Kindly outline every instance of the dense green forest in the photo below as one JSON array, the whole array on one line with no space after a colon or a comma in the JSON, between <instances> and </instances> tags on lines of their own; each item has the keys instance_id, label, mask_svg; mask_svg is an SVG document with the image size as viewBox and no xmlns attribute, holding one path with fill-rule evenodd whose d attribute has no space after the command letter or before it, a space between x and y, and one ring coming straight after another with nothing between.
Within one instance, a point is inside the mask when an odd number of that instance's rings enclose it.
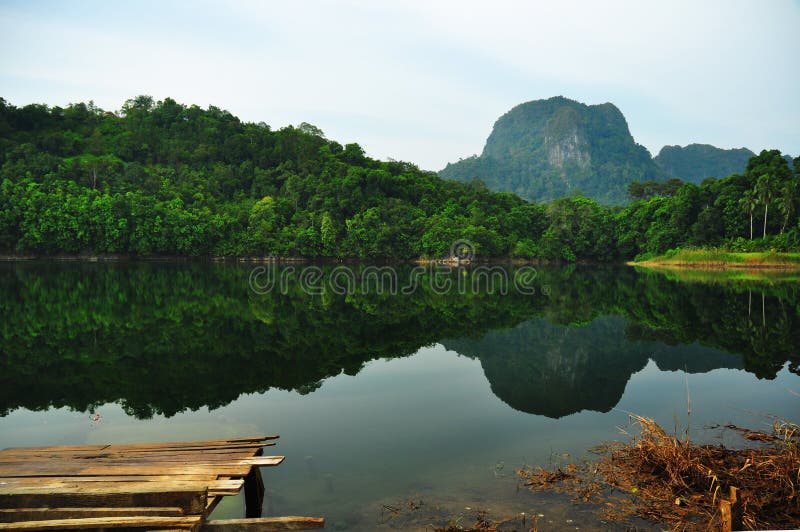
<instances>
[{"instance_id":1,"label":"dense green forest","mask_svg":"<svg viewBox=\"0 0 800 532\"><path fill-rule=\"evenodd\" d=\"M666 172L682 180L698 184L708 177L715 177L719 178L734 174L743 172L749 159L756 154L747 148L729 149L723 149L707 144L691 144L684 147L678 146L664 146L653 160Z\"/></svg>"},{"instance_id":2,"label":"dense green forest","mask_svg":"<svg viewBox=\"0 0 800 532\"><path fill-rule=\"evenodd\" d=\"M308 293L295 276L284 290L258 296L248 289L249 268L236 264L176 264L168 262L61 263L21 261L0 264L0 417L20 407L37 410L65 406L84 412L106 402L120 402L129 414L141 417L172 415L185 409L218 408L245 394L276 388L312 393L324 379L343 373L356 375L368 360L410 356L424 346L439 342L463 355L479 359L495 395L517 410L558 417L585 409L607 411L617 404L629 379L652 359L663 369L704 372L721 367L741 368L762 378L773 379L789 361L789 371L800 374L797 346L800 342L800 286L796 283L751 283L735 281L722 284L676 283L661 275L608 266L537 267L536 287L548 287L550 295L494 292L487 289L441 292L427 279L420 279L419 289L409 294L369 291ZM454 283L467 270L454 268L447 274ZM397 267L401 279L409 279L411 265ZM335 267L328 265L322 268L328 282Z\"/></svg>"},{"instance_id":3,"label":"dense green forest","mask_svg":"<svg viewBox=\"0 0 800 532\"><path fill-rule=\"evenodd\" d=\"M683 246L725 246L739 249L798 248L798 160L793 171L778 151L765 151L750 160L744 173L696 184L673 183L669 188L644 187L639 200L622 207L606 207L578 194L544 203L531 203L509 193L491 192L482 182L452 182L408 163L370 159L358 144L339 145L309 123L275 130L262 123L246 123L215 106L207 109L141 96L126 102L119 113L106 112L90 104L74 104L65 108L34 105L16 107L0 98L0 252L37 254L232 255L389 258L442 257L459 238L474 242L478 256L510 256L556 261L594 260L615 261Z\"/></svg>"}]
</instances>

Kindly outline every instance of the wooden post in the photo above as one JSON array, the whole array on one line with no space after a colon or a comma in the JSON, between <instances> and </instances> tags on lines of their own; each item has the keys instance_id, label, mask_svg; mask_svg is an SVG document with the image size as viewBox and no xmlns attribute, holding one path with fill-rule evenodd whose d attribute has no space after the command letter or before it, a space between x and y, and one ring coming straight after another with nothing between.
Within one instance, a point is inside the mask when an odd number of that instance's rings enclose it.
<instances>
[{"instance_id":1,"label":"wooden post","mask_svg":"<svg viewBox=\"0 0 800 532\"><path fill-rule=\"evenodd\" d=\"M247 518L261 518L263 509L264 486L259 466L254 465L244 480L245 510L245 514ZM263 455L263 451L259 449L255 456Z\"/></svg>"},{"instance_id":2,"label":"wooden post","mask_svg":"<svg viewBox=\"0 0 800 532\"><path fill-rule=\"evenodd\" d=\"M719 508L720 509L721 531L724 532L732 532L731 502L725 500L721 500Z\"/></svg>"},{"instance_id":3,"label":"wooden post","mask_svg":"<svg viewBox=\"0 0 800 532\"><path fill-rule=\"evenodd\" d=\"M247 518L257 518L262 516L262 511L264 492L264 486L259 467L255 465L245 479L244 487L245 501L245 514Z\"/></svg>"}]
</instances>

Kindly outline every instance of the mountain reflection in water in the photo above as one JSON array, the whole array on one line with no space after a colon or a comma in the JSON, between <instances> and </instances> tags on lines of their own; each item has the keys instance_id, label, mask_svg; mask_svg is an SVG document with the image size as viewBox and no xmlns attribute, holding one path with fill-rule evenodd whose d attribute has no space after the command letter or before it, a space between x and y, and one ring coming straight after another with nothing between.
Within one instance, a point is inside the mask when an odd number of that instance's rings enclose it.
<instances>
[{"instance_id":1,"label":"mountain reflection in water","mask_svg":"<svg viewBox=\"0 0 800 532\"><path fill-rule=\"evenodd\" d=\"M342 373L356 375L367 361L408 356L433 343L479 361L495 395L516 410L556 418L584 410L607 412L617 404L630 377L653 359L660 369L703 373L718 368L741 368L763 379L772 379L788 360L790 371L799 375L800 289L796 283L752 284L737 282L722 284L677 283L657 274L640 274L629 268L537 268L536 285L547 288L526 296L513 290L504 295L487 291L438 293L422 282L414 293L306 294L296 282L266 295L256 295L248 288L249 267L235 265L148 263L30 263L0 264L0 415L22 407L35 411L64 406L83 412L108 402L120 402L128 415L142 418L226 405L241 395L276 388L312 394L324 379ZM408 275L411 266L402 266L399 275Z\"/></svg>"}]
</instances>

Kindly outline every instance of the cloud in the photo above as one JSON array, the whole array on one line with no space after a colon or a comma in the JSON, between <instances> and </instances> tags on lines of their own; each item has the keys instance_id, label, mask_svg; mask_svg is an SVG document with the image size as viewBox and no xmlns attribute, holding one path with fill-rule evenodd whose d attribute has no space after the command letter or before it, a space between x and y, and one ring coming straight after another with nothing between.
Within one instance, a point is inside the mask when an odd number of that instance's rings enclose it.
<instances>
[{"instance_id":1,"label":"cloud","mask_svg":"<svg viewBox=\"0 0 800 532\"><path fill-rule=\"evenodd\" d=\"M17 105L35 101L57 104L94 99L102 108L119 108L125 99L143 93L227 109L243 118L279 126L308 120L341 142L359 141L371 155L409 160L435 170L447 162L480 151L495 119L518 102L560 94L589 103L614 102L622 109L637 140L656 152L661 145L699 141L725 146L776 147L797 154L800 150L800 76L793 64L800 55L800 8L796 2L553 2L400 2L389 4L363 1L294 3L243 1L215 3L5 3L0 6L0 80L3 96Z\"/></svg>"}]
</instances>

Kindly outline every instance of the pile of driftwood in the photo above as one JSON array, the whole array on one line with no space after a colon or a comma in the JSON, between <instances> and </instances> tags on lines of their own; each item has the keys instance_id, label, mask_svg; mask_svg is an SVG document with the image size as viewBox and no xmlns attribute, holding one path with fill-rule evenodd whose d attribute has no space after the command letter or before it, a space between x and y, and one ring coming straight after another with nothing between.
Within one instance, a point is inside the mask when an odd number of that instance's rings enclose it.
<instances>
[{"instance_id":1,"label":"pile of driftwood","mask_svg":"<svg viewBox=\"0 0 800 532\"><path fill-rule=\"evenodd\" d=\"M732 426L724 427L737 432L752 443L745 449L730 449L720 445L696 445L686 438L669 435L652 419L633 415L630 420L639 428L639 434L628 443L609 444L598 449L599 461L565 465L556 469L528 468L518 472L530 488L536 490L556 490L570 493L578 500L599 503L602 519L620 522L636 517L663 523L682 530L783 529L800 527L800 427L792 423L774 422L772 433L751 431Z\"/></svg>"}]
</instances>

